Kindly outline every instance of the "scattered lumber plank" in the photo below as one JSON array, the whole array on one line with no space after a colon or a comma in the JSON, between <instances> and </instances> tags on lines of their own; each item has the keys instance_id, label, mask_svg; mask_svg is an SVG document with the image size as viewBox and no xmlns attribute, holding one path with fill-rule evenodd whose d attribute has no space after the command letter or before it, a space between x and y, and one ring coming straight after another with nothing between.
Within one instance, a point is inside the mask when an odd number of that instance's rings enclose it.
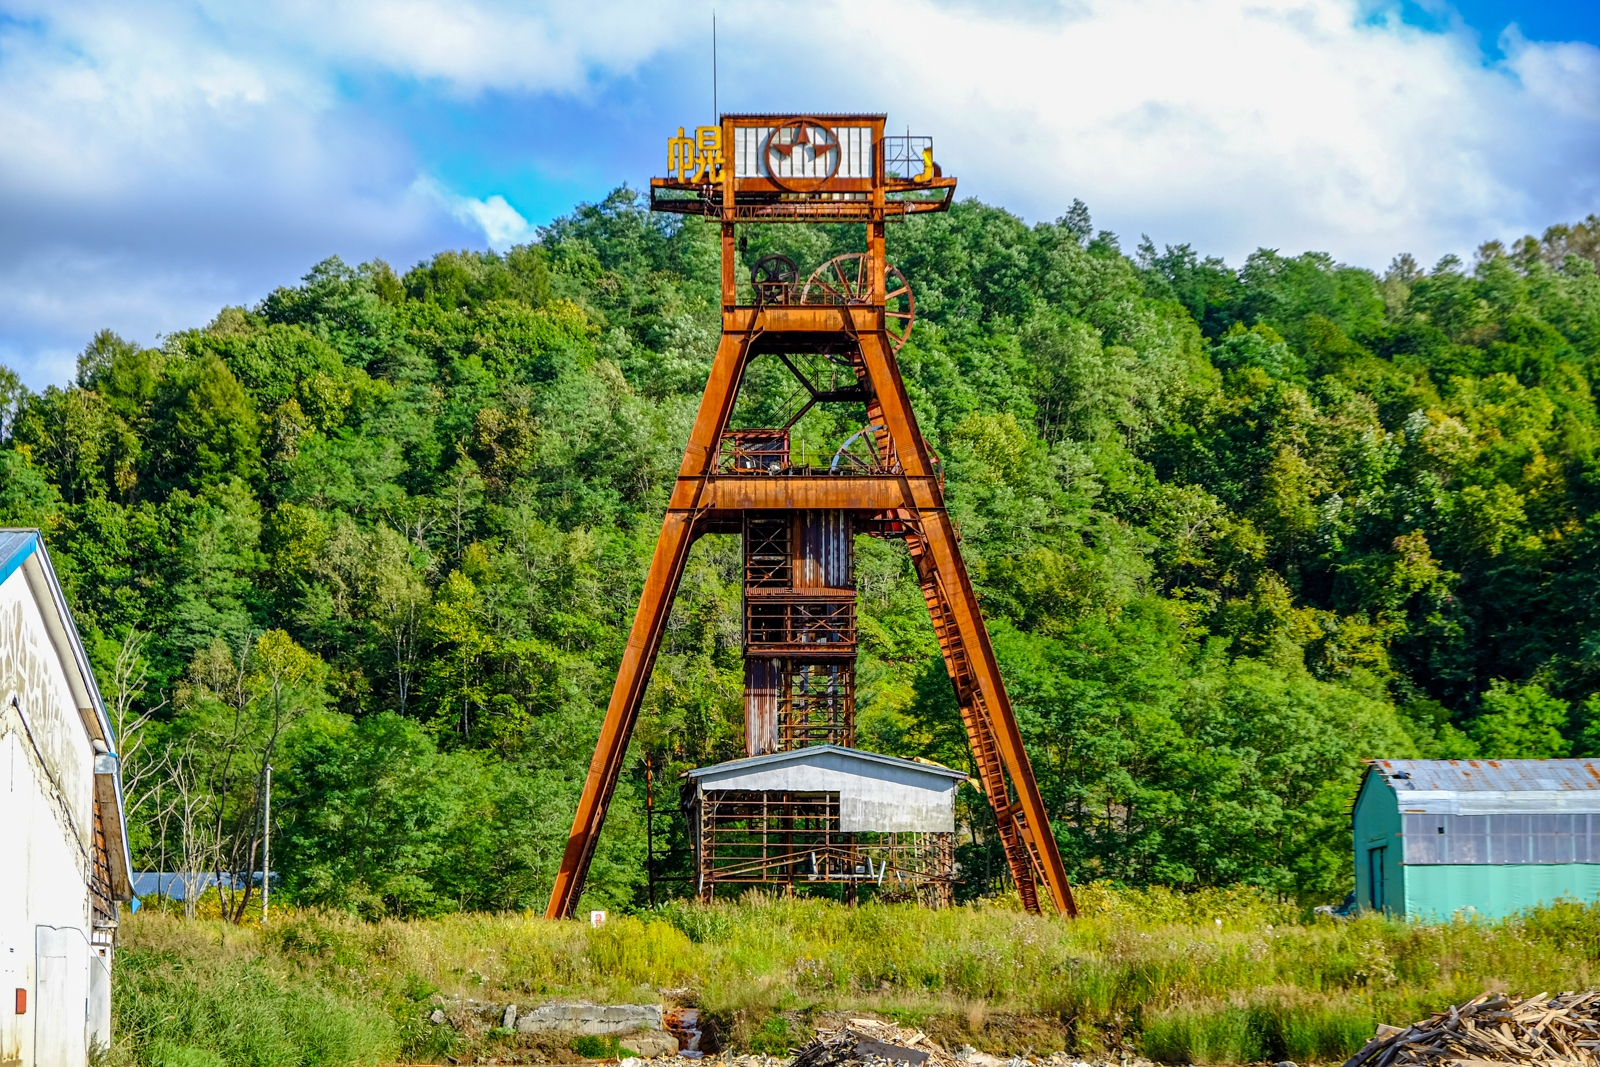
<instances>
[{"instance_id":1,"label":"scattered lumber plank","mask_svg":"<svg viewBox=\"0 0 1600 1067\"><path fill-rule=\"evenodd\" d=\"M839 1026L819 1028L814 1039L796 1052L792 1067L853 1067L887 1064L891 1067L961 1067L958 1060L920 1031L899 1027L890 1022L853 1017Z\"/></svg>"},{"instance_id":2,"label":"scattered lumber plank","mask_svg":"<svg viewBox=\"0 0 1600 1067\"><path fill-rule=\"evenodd\" d=\"M1545 992L1525 1000L1489 992L1403 1029L1380 1025L1374 1038L1345 1063L1345 1067L1487 1067L1514 1064L1544 1067L1600 1067L1600 990L1549 997Z\"/></svg>"}]
</instances>

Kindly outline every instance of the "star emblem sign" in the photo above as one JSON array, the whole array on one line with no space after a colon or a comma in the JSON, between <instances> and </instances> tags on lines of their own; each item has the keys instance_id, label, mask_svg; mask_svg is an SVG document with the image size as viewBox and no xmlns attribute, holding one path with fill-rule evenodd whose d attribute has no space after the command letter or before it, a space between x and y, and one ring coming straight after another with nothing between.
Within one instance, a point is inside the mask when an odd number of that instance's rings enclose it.
<instances>
[{"instance_id":1,"label":"star emblem sign","mask_svg":"<svg viewBox=\"0 0 1600 1067\"><path fill-rule=\"evenodd\" d=\"M774 184L783 189L796 192L817 190L838 172L841 156L839 139L834 132L813 118L798 118L789 120L774 128L768 136L765 148L768 176ZM797 160L795 152L809 147L811 160L821 160L828 156L825 173L809 177L792 176L781 178L776 173L779 156L796 167L807 157L802 153Z\"/></svg>"}]
</instances>

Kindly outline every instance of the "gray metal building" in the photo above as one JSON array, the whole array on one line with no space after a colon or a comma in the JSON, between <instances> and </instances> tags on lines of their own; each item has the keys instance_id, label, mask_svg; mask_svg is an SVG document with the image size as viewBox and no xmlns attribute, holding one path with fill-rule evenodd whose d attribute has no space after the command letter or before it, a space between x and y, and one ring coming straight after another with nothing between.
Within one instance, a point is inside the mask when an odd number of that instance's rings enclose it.
<instances>
[{"instance_id":1,"label":"gray metal building","mask_svg":"<svg viewBox=\"0 0 1600 1067\"><path fill-rule=\"evenodd\" d=\"M684 800L692 840L697 895L709 896L717 884L842 885L849 900L863 887L895 897L937 904L949 902L953 872L954 796L966 774L949 768L832 745L814 745L689 770Z\"/></svg>"}]
</instances>

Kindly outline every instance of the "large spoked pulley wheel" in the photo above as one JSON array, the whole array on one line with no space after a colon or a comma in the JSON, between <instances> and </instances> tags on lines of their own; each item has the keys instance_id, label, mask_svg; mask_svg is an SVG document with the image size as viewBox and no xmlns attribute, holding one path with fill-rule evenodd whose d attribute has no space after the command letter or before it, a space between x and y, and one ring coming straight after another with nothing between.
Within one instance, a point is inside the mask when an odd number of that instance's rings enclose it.
<instances>
[{"instance_id":1,"label":"large spoked pulley wheel","mask_svg":"<svg viewBox=\"0 0 1600 1067\"><path fill-rule=\"evenodd\" d=\"M867 257L862 253L852 253L835 257L818 267L807 280L800 299L801 304L863 304L871 301L871 286L866 267ZM911 288L900 270L890 263L885 268L885 328L894 351L898 352L909 335L915 320L915 301Z\"/></svg>"}]
</instances>

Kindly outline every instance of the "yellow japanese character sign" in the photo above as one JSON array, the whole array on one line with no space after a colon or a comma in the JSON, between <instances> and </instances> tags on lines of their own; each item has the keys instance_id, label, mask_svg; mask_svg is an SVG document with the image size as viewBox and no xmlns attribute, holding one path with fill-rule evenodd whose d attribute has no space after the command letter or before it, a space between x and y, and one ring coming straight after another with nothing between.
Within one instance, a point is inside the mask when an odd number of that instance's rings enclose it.
<instances>
[{"instance_id":1,"label":"yellow japanese character sign","mask_svg":"<svg viewBox=\"0 0 1600 1067\"><path fill-rule=\"evenodd\" d=\"M668 140L668 177L687 182L721 181L724 162L721 140L721 128L716 126L698 126L693 137L686 136L684 128L679 126L677 135Z\"/></svg>"}]
</instances>

